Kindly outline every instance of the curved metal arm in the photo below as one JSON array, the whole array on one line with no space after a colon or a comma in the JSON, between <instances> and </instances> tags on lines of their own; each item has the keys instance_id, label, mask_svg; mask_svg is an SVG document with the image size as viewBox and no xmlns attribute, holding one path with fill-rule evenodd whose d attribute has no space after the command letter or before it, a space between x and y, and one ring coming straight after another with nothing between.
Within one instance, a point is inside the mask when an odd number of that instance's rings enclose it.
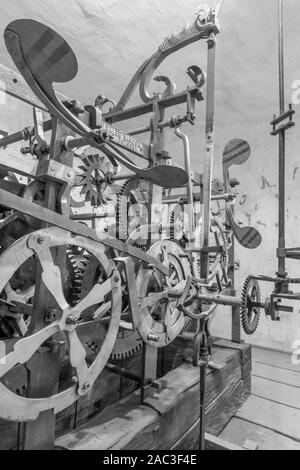
<instances>
[{"instance_id":1,"label":"curved metal arm","mask_svg":"<svg viewBox=\"0 0 300 470\"><path fill-rule=\"evenodd\" d=\"M181 49L199 40L209 38L212 33L217 34L220 32L219 25L216 19L216 16L213 11L204 8L199 11L195 20L192 24L185 27L180 31L167 37L159 47L157 52L152 57L146 66L142 74L140 82L140 95L142 100L146 103L153 100L149 90L151 80L155 71L159 66L168 56ZM165 97L168 91L163 92Z\"/></svg>"}]
</instances>

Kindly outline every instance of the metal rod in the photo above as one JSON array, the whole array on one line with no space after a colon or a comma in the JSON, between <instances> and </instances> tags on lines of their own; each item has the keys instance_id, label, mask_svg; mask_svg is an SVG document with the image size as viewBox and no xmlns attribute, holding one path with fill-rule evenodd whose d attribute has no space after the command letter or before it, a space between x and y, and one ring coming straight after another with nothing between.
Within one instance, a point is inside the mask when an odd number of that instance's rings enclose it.
<instances>
[{"instance_id":1,"label":"metal rod","mask_svg":"<svg viewBox=\"0 0 300 470\"><path fill-rule=\"evenodd\" d=\"M241 301L240 299L236 297L226 296L220 296L216 297L205 295L198 295L198 300L205 302L209 302L214 303L218 305L230 306L235 307L240 307L241 305Z\"/></svg>"},{"instance_id":2,"label":"metal rod","mask_svg":"<svg viewBox=\"0 0 300 470\"><path fill-rule=\"evenodd\" d=\"M203 214L204 221L203 234L203 246L204 248L209 246L211 212L212 179L212 177L214 154L214 129L215 107L215 80L216 58L216 39L214 34L212 34L208 41L207 75L206 122L206 138L204 162L203 185L203 200L202 202L204 207ZM201 277L203 280L207 280L209 273L209 254L201 254Z\"/></svg>"},{"instance_id":3,"label":"metal rod","mask_svg":"<svg viewBox=\"0 0 300 470\"><path fill-rule=\"evenodd\" d=\"M279 230L278 243L279 249L285 249L286 244L285 237L285 176L286 170L285 157L285 131L279 132ZM280 111L280 115L284 114L285 110L284 69L284 40L283 17L283 0L278 0L278 15L279 19L278 36L279 69L279 91ZM278 262L278 277L286 277L286 262L285 257L279 257Z\"/></svg>"},{"instance_id":4,"label":"metal rod","mask_svg":"<svg viewBox=\"0 0 300 470\"><path fill-rule=\"evenodd\" d=\"M188 121L188 117L186 116L180 117L182 116L174 116L174 117L165 121L158 123L158 127L159 129L172 128L176 127L176 121L178 125L180 125ZM129 131L127 131L127 134L131 136L146 133L151 131L151 125L147 126Z\"/></svg>"},{"instance_id":5,"label":"metal rod","mask_svg":"<svg viewBox=\"0 0 300 470\"><path fill-rule=\"evenodd\" d=\"M183 141L184 149L185 170L189 177L187 185L187 200L188 208L187 206L188 218L188 222L189 232L188 237L191 242L194 237L195 226L194 217L194 210L193 189L193 185L191 177L192 172L191 167L191 158L190 145L189 140L187 135L181 132L179 128L175 128L175 134Z\"/></svg>"},{"instance_id":6,"label":"metal rod","mask_svg":"<svg viewBox=\"0 0 300 470\"><path fill-rule=\"evenodd\" d=\"M133 136L143 134L151 131L151 130L150 126L145 126L147 127L144 127L132 130L127 132L128 135Z\"/></svg>"},{"instance_id":7,"label":"metal rod","mask_svg":"<svg viewBox=\"0 0 300 470\"><path fill-rule=\"evenodd\" d=\"M121 376L139 383L141 382L141 377L136 374L135 374L128 370L117 366L112 364L106 364L105 369L117 375Z\"/></svg>"}]
</instances>

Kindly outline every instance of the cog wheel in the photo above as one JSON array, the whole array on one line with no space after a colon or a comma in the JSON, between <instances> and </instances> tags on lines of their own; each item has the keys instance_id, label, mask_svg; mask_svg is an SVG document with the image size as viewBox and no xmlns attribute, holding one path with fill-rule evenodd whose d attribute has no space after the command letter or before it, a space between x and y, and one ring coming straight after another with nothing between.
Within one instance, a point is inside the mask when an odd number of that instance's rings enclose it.
<instances>
[{"instance_id":1,"label":"cog wheel","mask_svg":"<svg viewBox=\"0 0 300 470\"><path fill-rule=\"evenodd\" d=\"M74 297L77 303L80 302L86 291L88 291L99 276L97 260L86 252L76 255L73 253L71 257L77 268L77 272L76 283L74 287ZM142 349L142 340L138 332L130 329L126 329L121 326L118 333L114 347L111 354L111 360L123 360L132 356ZM123 324L131 323L129 307L127 301L128 295L126 283L123 283L122 290L122 316ZM99 344L99 340L91 330L91 333L88 345L92 354L98 351Z\"/></svg>"},{"instance_id":2,"label":"cog wheel","mask_svg":"<svg viewBox=\"0 0 300 470\"><path fill-rule=\"evenodd\" d=\"M250 277L249 276L246 280L242 290L240 311L242 327L247 335L253 335L256 331L259 325L260 315L260 308L253 304L261 303L261 295L259 286L258 282Z\"/></svg>"},{"instance_id":3,"label":"cog wheel","mask_svg":"<svg viewBox=\"0 0 300 470\"><path fill-rule=\"evenodd\" d=\"M138 177L134 177L125 182L119 193L116 207L117 237L122 240L127 240L131 233L135 231L139 228L148 225L149 221L148 218L150 191L150 183ZM135 247L139 248L143 250L147 250L149 242L149 238L144 238L144 236L135 241Z\"/></svg>"},{"instance_id":4,"label":"cog wheel","mask_svg":"<svg viewBox=\"0 0 300 470\"><path fill-rule=\"evenodd\" d=\"M106 161L105 157L101 157L97 155L90 155L82 156L82 163L84 163L77 168L82 172L79 176L79 180L78 185L82 187L80 194L85 197L86 201L91 203L92 206L97 206L106 204L111 200L110 196L106 193L107 187L108 189L107 175L110 171L110 164Z\"/></svg>"},{"instance_id":5,"label":"cog wheel","mask_svg":"<svg viewBox=\"0 0 300 470\"><path fill-rule=\"evenodd\" d=\"M121 279L115 264L106 257L104 247L100 244L83 237L79 237L60 229L52 227L26 236L7 249L0 257L2 269L0 279L0 288L1 296L5 296L5 289L21 266L33 257L41 265L44 286L52 297L57 315L47 324L39 317L40 313L39 309L32 309L33 323L26 335L13 342L5 342L7 347L0 363L0 391L2 399L0 403L0 416L3 420L22 422L36 420L41 412L52 409L56 414L70 406L80 398L88 393L107 363L115 342L119 327L121 312ZM68 358L60 361L61 373L58 391L46 398L38 397L29 399L19 396L8 388L5 384L6 377L15 365L27 363L45 343L55 342L57 336L65 338L63 349L68 347ZM64 282L63 271L56 265L53 256L53 251L60 247L63 251L71 245L91 254L98 260L99 268L97 281L76 306L72 308L65 295L63 286ZM86 349L90 331L96 331L100 333L104 330L102 341L95 357L91 358ZM97 304L97 312L93 307ZM67 366L69 373L65 374Z\"/></svg>"},{"instance_id":6,"label":"cog wheel","mask_svg":"<svg viewBox=\"0 0 300 470\"><path fill-rule=\"evenodd\" d=\"M183 312L178 306L178 298L173 298L168 295L168 291L176 289L181 282L184 285L191 273L189 262L185 257L183 251L178 244L168 241L160 241L153 245L148 253L169 266L169 275L165 276L141 264L137 276L137 286L138 296L142 304L140 309L141 323L138 330L142 338L146 343L158 348L166 346L170 343L186 329L190 326L191 322L187 320Z\"/></svg>"},{"instance_id":7,"label":"cog wheel","mask_svg":"<svg viewBox=\"0 0 300 470\"><path fill-rule=\"evenodd\" d=\"M175 208L171 210L170 215L170 239L171 241L179 243L180 247L185 247L188 242L184 232L184 206L180 204L177 204Z\"/></svg>"},{"instance_id":8,"label":"cog wheel","mask_svg":"<svg viewBox=\"0 0 300 470\"><path fill-rule=\"evenodd\" d=\"M32 308L35 291L35 287L37 272L37 260L34 258L30 258L19 268L4 289L2 298L8 303L0 307L0 337L4 339L23 337L25 336L30 326L30 315L25 312L30 312ZM81 272L80 267L74 260L73 252L76 248L72 247L67 247L66 256L66 266L62 268L64 283L64 295L72 307L76 304L76 284L78 277ZM10 306L11 304L16 306Z\"/></svg>"}]
</instances>

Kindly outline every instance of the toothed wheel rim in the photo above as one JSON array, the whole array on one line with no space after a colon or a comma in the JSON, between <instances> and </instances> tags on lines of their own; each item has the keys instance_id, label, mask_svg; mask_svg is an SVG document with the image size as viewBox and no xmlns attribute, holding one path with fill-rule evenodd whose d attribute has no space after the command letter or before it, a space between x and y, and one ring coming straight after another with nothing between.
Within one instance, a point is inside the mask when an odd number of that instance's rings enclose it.
<instances>
[{"instance_id":1,"label":"toothed wheel rim","mask_svg":"<svg viewBox=\"0 0 300 470\"><path fill-rule=\"evenodd\" d=\"M88 155L83 157L82 158L82 165L77 169L81 170L81 174L79 176L82 187L80 195L85 198L86 202L90 202L94 206L102 205L108 203L104 195L106 189L108 185L106 179L106 175L110 167L104 163L104 157L100 157L97 155Z\"/></svg>"},{"instance_id":2,"label":"toothed wheel rim","mask_svg":"<svg viewBox=\"0 0 300 470\"><path fill-rule=\"evenodd\" d=\"M244 332L248 335L253 335L256 331L259 325L260 317L260 308L252 304L261 302L261 297L259 285L257 281L249 277L246 281L243 288L242 293L241 310L240 308L241 316L241 321Z\"/></svg>"},{"instance_id":3,"label":"toothed wheel rim","mask_svg":"<svg viewBox=\"0 0 300 470\"><path fill-rule=\"evenodd\" d=\"M229 261L229 256L228 251L229 249L227 237L221 224L217 219L211 219L211 231L213 234L213 228L217 229L220 237L219 240L224 246L224 250L222 254L217 254L214 260L210 260L210 278L213 279L216 275L221 266L228 273ZM200 221L196 229L196 246L199 247L201 246L202 222ZM194 261L194 268L199 277L201 277L201 260L200 256L195 256ZM223 272L220 281L223 282L224 278ZM217 241L215 239L215 244Z\"/></svg>"},{"instance_id":4,"label":"toothed wheel rim","mask_svg":"<svg viewBox=\"0 0 300 470\"><path fill-rule=\"evenodd\" d=\"M114 347L111 354L111 360L123 360L131 357L139 352L142 348L142 338L136 330L134 331L127 330L120 328L116 340ZM82 292L84 292L88 285L97 275L97 267L94 262L93 258L86 252L75 254L72 255L73 264L77 264L78 268L78 274L77 283L75 287L74 297L77 303L81 300ZM97 353L99 346L97 338L95 338L86 344L92 355ZM124 315L124 308L123 313Z\"/></svg>"},{"instance_id":5,"label":"toothed wheel rim","mask_svg":"<svg viewBox=\"0 0 300 470\"><path fill-rule=\"evenodd\" d=\"M141 215L135 213L133 218L130 217L130 209L135 205L139 205L141 209L144 206L147 210L147 215L148 213L149 197L149 183L143 179L138 177L133 177L125 182L120 191L118 196L116 208L117 235L119 239L127 239L130 231L132 227L131 222L136 224L135 230L136 229L148 224L148 220L144 221L143 220ZM146 251L149 240L140 239L135 242L135 247ZM127 197L127 203L125 209L123 198ZM140 216L142 220L138 220Z\"/></svg>"}]
</instances>

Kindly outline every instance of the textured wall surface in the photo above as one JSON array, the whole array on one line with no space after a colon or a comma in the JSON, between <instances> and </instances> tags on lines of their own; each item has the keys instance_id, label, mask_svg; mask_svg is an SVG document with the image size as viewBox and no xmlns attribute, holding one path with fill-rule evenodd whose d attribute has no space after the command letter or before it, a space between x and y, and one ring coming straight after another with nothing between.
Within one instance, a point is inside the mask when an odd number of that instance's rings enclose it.
<instances>
[{"instance_id":1,"label":"textured wall surface","mask_svg":"<svg viewBox=\"0 0 300 470\"><path fill-rule=\"evenodd\" d=\"M251 252L238 248L238 257L241 261L241 270L237 276L239 288L249 273L273 275L276 269L275 253L277 242L277 193L277 158L278 152L277 139L269 135L271 118L278 108L277 39L276 35L277 17L277 2L273 0L225 0L220 16L222 31L218 41L216 99L216 147L215 176L221 176L221 152L228 139L234 137L245 137L252 147L252 157L243 168L237 169L235 175L241 179L240 198L237 207L237 219L242 222L254 224L263 234L263 244L258 250ZM62 34L74 49L80 66L77 78L71 83L58 86L59 90L86 103L92 103L99 91L117 100L133 74L145 58L151 55L165 36L191 21L199 4L199 0L62 0L0 0L1 13L0 32L12 20L18 18L31 18L44 22ZM299 218L300 168L298 152L300 146L298 142L299 126L288 136L287 205L287 216L288 246L300 246ZM300 79L299 25L300 19L299 0L286 0L285 22L286 26L286 81L287 101L291 100L293 80ZM291 349L293 341L300 339L299 305L295 305L295 315L285 315L280 324L272 324L270 320L263 318L261 328L252 339L253 343L285 349ZM185 72L188 66L194 64L205 64L206 50L205 45L196 44L176 54L162 64L160 71L175 80L179 90L184 89L189 82ZM193 167L201 172L204 143L203 124L205 105L198 107L198 124L188 131L192 139ZM14 131L27 124L24 110L15 113L15 105L9 98L8 105L2 108L0 119L1 127ZM228 322L218 316L213 325L215 332L226 334ZM0 40L0 62L13 68L11 60L5 49L4 43ZM168 140L174 155L174 159L180 161L180 153L177 141L172 133ZM289 266L293 275L299 276L298 262L291 262ZM215 5L215 0L207 0L208 5Z\"/></svg>"}]
</instances>

